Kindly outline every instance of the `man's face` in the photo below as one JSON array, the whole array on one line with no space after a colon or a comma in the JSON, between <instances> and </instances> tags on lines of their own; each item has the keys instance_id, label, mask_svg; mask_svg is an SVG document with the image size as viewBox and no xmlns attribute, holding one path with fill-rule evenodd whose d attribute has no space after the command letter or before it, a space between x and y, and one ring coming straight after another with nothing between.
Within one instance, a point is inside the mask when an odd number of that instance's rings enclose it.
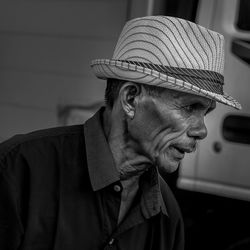
<instances>
[{"instance_id":1,"label":"man's face","mask_svg":"<svg viewBox=\"0 0 250 250\"><path fill-rule=\"evenodd\" d=\"M141 97L138 102L135 116L129 127L130 134L137 143L142 154L146 156L152 162L164 171L171 173L177 169L185 154L192 152L196 149L197 141L203 139L207 136L207 130L204 121L204 116L213 109L215 108L215 102L209 99L191 94L179 92L172 90L164 90L160 96L155 97L148 95L143 87L143 88Z\"/></svg>"}]
</instances>

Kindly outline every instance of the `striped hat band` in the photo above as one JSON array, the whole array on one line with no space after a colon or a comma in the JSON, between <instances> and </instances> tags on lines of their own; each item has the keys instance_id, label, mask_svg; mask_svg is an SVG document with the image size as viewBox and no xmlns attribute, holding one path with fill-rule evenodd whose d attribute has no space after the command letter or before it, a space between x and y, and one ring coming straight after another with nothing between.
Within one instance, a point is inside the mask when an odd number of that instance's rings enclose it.
<instances>
[{"instance_id":1,"label":"striped hat band","mask_svg":"<svg viewBox=\"0 0 250 250\"><path fill-rule=\"evenodd\" d=\"M113 54L112 59L96 59L92 61L91 66L95 75L99 78L104 79L112 78L136 82L160 87L173 89L179 91L186 92L205 97L233 107L237 109L241 109L241 105L232 97L226 94L223 89L224 85L224 38L221 34L205 28L189 21L174 17L160 16L147 16L130 20L125 25L119 37Z\"/></svg>"},{"instance_id":2,"label":"striped hat band","mask_svg":"<svg viewBox=\"0 0 250 250\"><path fill-rule=\"evenodd\" d=\"M188 82L200 88L217 93L218 94L223 94L224 77L220 74L219 73L207 70L201 70L185 68L180 68L160 65L156 65L151 63L140 62L125 60L118 60L118 61L127 63L131 65L135 65L135 71L137 70L137 66L143 67L146 73L146 69L154 70L172 77Z\"/></svg>"}]
</instances>

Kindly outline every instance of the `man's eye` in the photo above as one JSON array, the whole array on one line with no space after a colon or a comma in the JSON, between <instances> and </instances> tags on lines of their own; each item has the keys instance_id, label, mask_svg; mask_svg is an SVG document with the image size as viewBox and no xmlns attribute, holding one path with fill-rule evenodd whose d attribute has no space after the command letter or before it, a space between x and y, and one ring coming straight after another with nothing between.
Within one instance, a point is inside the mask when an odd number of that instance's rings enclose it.
<instances>
[{"instance_id":1,"label":"man's eye","mask_svg":"<svg viewBox=\"0 0 250 250\"><path fill-rule=\"evenodd\" d=\"M184 106L183 108L186 112L191 113L193 112L195 108L194 105L187 105L189 106Z\"/></svg>"},{"instance_id":2,"label":"man's eye","mask_svg":"<svg viewBox=\"0 0 250 250\"><path fill-rule=\"evenodd\" d=\"M204 106L197 104L191 104L193 105L188 105L183 107L183 108L185 111L186 112L189 114L193 114L195 112L202 112L204 115L205 116L210 113L213 109L209 108L210 109L206 109Z\"/></svg>"}]
</instances>

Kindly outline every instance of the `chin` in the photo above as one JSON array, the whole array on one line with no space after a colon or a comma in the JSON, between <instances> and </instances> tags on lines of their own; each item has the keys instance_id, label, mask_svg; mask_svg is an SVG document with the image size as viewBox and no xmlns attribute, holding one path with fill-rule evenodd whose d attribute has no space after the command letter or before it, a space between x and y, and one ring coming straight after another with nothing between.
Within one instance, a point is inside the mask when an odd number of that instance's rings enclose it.
<instances>
[{"instance_id":1,"label":"chin","mask_svg":"<svg viewBox=\"0 0 250 250\"><path fill-rule=\"evenodd\" d=\"M158 167L161 172L164 172L169 174L175 172L178 168L181 162L180 160L171 159L167 159L164 157L159 157L156 162Z\"/></svg>"}]
</instances>

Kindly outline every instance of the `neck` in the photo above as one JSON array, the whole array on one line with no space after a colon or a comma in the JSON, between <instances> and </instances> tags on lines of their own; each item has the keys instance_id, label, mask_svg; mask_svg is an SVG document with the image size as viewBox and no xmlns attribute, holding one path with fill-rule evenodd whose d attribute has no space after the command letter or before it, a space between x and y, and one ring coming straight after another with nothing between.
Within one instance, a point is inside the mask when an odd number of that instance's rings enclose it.
<instances>
[{"instance_id":1,"label":"neck","mask_svg":"<svg viewBox=\"0 0 250 250\"><path fill-rule=\"evenodd\" d=\"M148 159L139 152L137 143L132 140L129 135L129 131L127 131L127 122L123 116L121 111L116 113L113 109L106 108L103 115L103 124L104 132L111 150L116 166L120 174L121 180L126 180L130 179L132 181L138 181L138 177L146 171L149 167L151 165Z\"/></svg>"}]
</instances>

